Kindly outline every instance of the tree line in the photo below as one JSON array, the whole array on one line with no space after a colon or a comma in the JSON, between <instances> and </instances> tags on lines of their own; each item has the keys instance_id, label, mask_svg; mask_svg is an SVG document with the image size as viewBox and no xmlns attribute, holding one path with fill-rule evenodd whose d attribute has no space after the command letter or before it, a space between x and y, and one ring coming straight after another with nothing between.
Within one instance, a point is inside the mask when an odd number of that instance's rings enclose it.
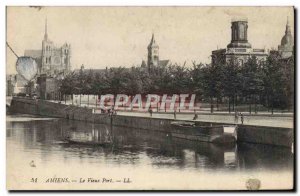
<instances>
[{"instance_id":1,"label":"tree line","mask_svg":"<svg viewBox=\"0 0 300 196\"><path fill-rule=\"evenodd\" d=\"M259 63L254 55L247 60L242 66L234 59L226 63L207 64L199 63L193 63L192 67L175 64L167 66L157 66L150 69L139 67L124 68L126 67L110 68L97 73L92 70L79 69L79 71L70 73L58 82L60 85L59 90L62 95L83 94L89 95L120 94L125 94L131 96L138 94L146 95L149 94L156 94L160 95L167 94L171 95L176 94L196 94L197 101L201 103L210 103L211 111L218 110L220 105L226 105L229 112L235 111L241 106L246 104L248 112L258 112L257 105L263 107L272 112L274 109L281 110L292 110L294 106L294 56L287 59L281 59L279 53L271 53L265 62Z\"/></svg>"}]
</instances>

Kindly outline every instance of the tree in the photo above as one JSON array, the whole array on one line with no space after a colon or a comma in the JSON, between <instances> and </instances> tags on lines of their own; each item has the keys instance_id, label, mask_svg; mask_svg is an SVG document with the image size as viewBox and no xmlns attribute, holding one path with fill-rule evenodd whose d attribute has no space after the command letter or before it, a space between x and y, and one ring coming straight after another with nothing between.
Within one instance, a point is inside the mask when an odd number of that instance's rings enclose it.
<instances>
[{"instance_id":1,"label":"tree","mask_svg":"<svg viewBox=\"0 0 300 196\"><path fill-rule=\"evenodd\" d=\"M228 108L229 114L231 111L231 104L232 102L233 109L234 111L237 104L237 95L240 94L241 84L241 71L239 66L236 60L232 59L227 63L225 64L224 69L224 80L223 84L224 90L224 96L227 96L228 98Z\"/></svg>"},{"instance_id":2,"label":"tree","mask_svg":"<svg viewBox=\"0 0 300 196\"><path fill-rule=\"evenodd\" d=\"M241 69L242 77L242 81L243 87L242 89L244 97L248 100L249 108L249 112L251 115L252 109L252 105L254 99L255 108L255 112L257 112L256 106L257 104L257 97L263 92L264 88L263 73L261 67L258 63L258 59L254 56L249 58L247 62L245 62Z\"/></svg>"},{"instance_id":3,"label":"tree","mask_svg":"<svg viewBox=\"0 0 300 196\"><path fill-rule=\"evenodd\" d=\"M267 107L272 109L271 110L273 114L274 107L275 108L279 108L277 107L283 108L287 106L287 98L285 94L285 87L287 82L285 78L284 77L282 66L281 58L279 54L277 53L271 53L263 67L263 79L265 87L264 96L267 97Z\"/></svg>"}]
</instances>

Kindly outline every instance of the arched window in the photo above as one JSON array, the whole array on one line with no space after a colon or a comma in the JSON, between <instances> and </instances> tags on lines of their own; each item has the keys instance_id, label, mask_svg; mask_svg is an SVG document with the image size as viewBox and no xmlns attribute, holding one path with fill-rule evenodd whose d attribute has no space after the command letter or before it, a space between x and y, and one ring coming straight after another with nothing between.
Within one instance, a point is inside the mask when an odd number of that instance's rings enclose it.
<instances>
[{"instance_id":1,"label":"arched window","mask_svg":"<svg viewBox=\"0 0 300 196\"><path fill-rule=\"evenodd\" d=\"M239 29L239 37L242 41L243 40L245 39L245 35L244 26L243 24L240 24Z\"/></svg>"}]
</instances>

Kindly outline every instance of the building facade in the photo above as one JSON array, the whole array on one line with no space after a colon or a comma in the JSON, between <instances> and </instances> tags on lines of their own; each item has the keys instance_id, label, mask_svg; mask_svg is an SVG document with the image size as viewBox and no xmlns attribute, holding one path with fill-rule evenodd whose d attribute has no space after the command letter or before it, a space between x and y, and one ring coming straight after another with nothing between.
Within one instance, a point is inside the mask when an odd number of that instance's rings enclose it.
<instances>
[{"instance_id":1,"label":"building facade","mask_svg":"<svg viewBox=\"0 0 300 196\"><path fill-rule=\"evenodd\" d=\"M22 75L18 74L11 74L6 76L6 96L14 96L20 93L29 95L34 93L34 87L35 89L34 82L30 82L23 77Z\"/></svg>"},{"instance_id":2,"label":"building facade","mask_svg":"<svg viewBox=\"0 0 300 196\"><path fill-rule=\"evenodd\" d=\"M7 75L6 78L6 96L13 96L15 91L16 83L17 79L17 75L11 74L12 75Z\"/></svg>"},{"instance_id":3,"label":"building facade","mask_svg":"<svg viewBox=\"0 0 300 196\"><path fill-rule=\"evenodd\" d=\"M47 29L48 27L46 19L45 26L45 30L44 37L42 41L42 46L41 50L25 50L24 56L32 57L36 62L38 66L38 69L36 77L33 82L37 85L36 93L40 98L45 99L53 99L58 97L59 91L58 93L57 79L61 78L65 75L71 71L71 45L67 43L64 44L60 47L56 47L54 43L49 38Z\"/></svg>"},{"instance_id":4,"label":"building facade","mask_svg":"<svg viewBox=\"0 0 300 196\"><path fill-rule=\"evenodd\" d=\"M37 85L38 83L37 90L37 95L42 99L56 100L60 99L59 86L57 79L53 77L48 76L45 74L41 74L37 79Z\"/></svg>"},{"instance_id":5,"label":"building facade","mask_svg":"<svg viewBox=\"0 0 300 196\"><path fill-rule=\"evenodd\" d=\"M68 73L71 69L71 45L67 43L64 44L60 47L55 47L54 43L49 39L47 29L47 21L46 19L45 27L45 31L44 38L42 41L42 49L40 50L25 50L24 56L29 56L35 59L37 64L38 64L38 75L45 74L48 76L52 77L56 77L56 75L62 74L64 75Z\"/></svg>"},{"instance_id":6,"label":"building facade","mask_svg":"<svg viewBox=\"0 0 300 196\"><path fill-rule=\"evenodd\" d=\"M252 48L252 46L248 41L248 21L246 20L234 20L231 24L231 42L226 46L228 47L224 49L220 49L212 51L212 56L211 54L212 60L211 64L216 64L220 63L224 64L229 62L233 60L233 61L237 62L241 67L252 55L256 57L258 62L262 62L266 60L268 53L265 49L258 49Z\"/></svg>"}]
</instances>

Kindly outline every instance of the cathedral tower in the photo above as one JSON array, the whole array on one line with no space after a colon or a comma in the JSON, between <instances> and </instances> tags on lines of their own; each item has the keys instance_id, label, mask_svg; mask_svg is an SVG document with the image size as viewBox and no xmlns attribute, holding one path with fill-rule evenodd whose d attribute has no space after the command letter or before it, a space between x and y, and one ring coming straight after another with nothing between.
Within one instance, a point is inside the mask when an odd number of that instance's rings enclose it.
<instances>
[{"instance_id":1,"label":"cathedral tower","mask_svg":"<svg viewBox=\"0 0 300 196\"><path fill-rule=\"evenodd\" d=\"M42 66L40 70L41 73L45 73L50 71L51 67L51 63L53 60L52 58L51 60L53 46L53 42L52 42L48 39L47 26L47 20L46 18L45 25L45 31L44 38L42 42Z\"/></svg>"}]
</instances>

